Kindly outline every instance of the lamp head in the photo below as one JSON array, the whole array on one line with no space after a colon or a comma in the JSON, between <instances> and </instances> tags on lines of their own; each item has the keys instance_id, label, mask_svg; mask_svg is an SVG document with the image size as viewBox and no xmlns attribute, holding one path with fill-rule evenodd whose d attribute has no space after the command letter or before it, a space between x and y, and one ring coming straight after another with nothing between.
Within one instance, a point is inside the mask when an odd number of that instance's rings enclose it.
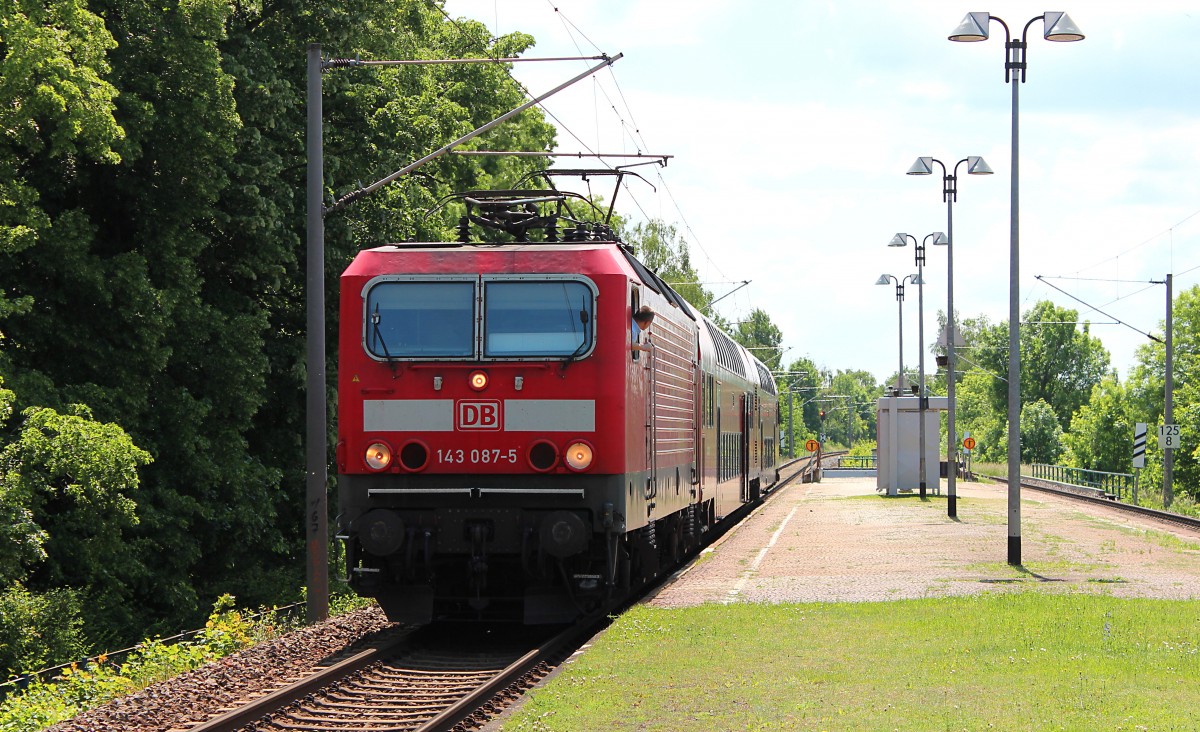
<instances>
[{"instance_id":1,"label":"lamp head","mask_svg":"<svg viewBox=\"0 0 1200 732\"><path fill-rule=\"evenodd\" d=\"M897 233L888 244L889 247L904 247L907 243L907 234L903 233Z\"/></svg>"},{"instance_id":2,"label":"lamp head","mask_svg":"<svg viewBox=\"0 0 1200 732\"><path fill-rule=\"evenodd\" d=\"M950 41L969 42L974 42L987 40L989 36L989 29L990 12L969 12L960 24L948 37Z\"/></svg>"},{"instance_id":3,"label":"lamp head","mask_svg":"<svg viewBox=\"0 0 1200 732\"><path fill-rule=\"evenodd\" d=\"M877 285L886 285L890 284L890 280L891 276L887 274L882 274L875 283Z\"/></svg>"},{"instance_id":4,"label":"lamp head","mask_svg":"<svg viewBox=\"0 0 1200 732\"><path fill-rule=\"evenodd\" d=\"M1049 41L1068 42L1083 40L1084 36L1065 12L1047 11L1044 15L1044 38Z\"/></svg>"},{"instance_id":5,"label":"lamp head","mask_svg":"<svg viewBox=\"0 0 1200 732\"><path fill-rule=\"evenodd\" d=\"M968 168L967 173L971 175L989 175L994 173L981 156L967 156Z\"/></svg>"},{"instance_id":6,"label":"lamp head","mask_svg":"<svg viewBox=\"0 0 1200 732\"><path fill-rule=\"evenodd\" d=\"M928 175L932 174L932 166L933 158L931 157L918 157L911 167L908 170L906 174L911 175Z\"/></svg>"},{"instance_id":7,"label":"lamp head","mask_svg":"<svg viewBox=\"0 0 1200 732\"><path fill-rule=\"evenodd\" d=\"M913 284L920 285L918 286L925 284L922 275L918 273L909 276L909 278Z\"/></svg>"},{"instance_id":8,"label":"lamp head","mask_svg":"<svg viewBox=\"0 0 1200 732\"><path fill-rule=\"evenodd\" d=\"M949 240L947 236L944 232L934 232L933 237L933 245L938 246L944 246L949 244Z\"/></svg>"}]
</instances>

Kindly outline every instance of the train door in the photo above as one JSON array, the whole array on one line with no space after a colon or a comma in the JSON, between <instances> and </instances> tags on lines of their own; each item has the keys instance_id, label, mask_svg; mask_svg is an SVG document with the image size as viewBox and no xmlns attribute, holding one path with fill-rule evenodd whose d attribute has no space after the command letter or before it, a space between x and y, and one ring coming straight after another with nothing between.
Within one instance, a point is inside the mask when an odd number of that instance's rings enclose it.
<instances>
[{"instance_id":1,"label":"train door","mask_svg":"<svg viewBox=\"0 0 1200 732\"><path fill-rule=\"evenodd\" d=\"M651 485L657 486L657 433L658 419L657 408L658 404L657 393L657 370L655 365L656 352L653 348L645 352L645 367L648 379L646 394L646 442L647 450L646 461L648 472L648 480Z\"/></svg>"},{"instance_id":2,"label":"train door","mask_svg":"<svg viewBox=\"0 0 1200 732\"><path fill-rule=\"evenodd\" d=\"M750 456L752 395L743 394L740 398L740 441L739 452L741 491L741 497L743 502L751 501L750 474Z\"/></svg>"},{"instance_id":3,"label":"train door","mask_svg":"<svg viewBox=\"0 0 1200 732\"><path fill-rule=\"evenodd\" d=\"M640 330L636 322L632 325L633 341L633 357L640 361L641 374L645 377L644 390L644 463L647 472L645 480L644 496L647 501L653 501L657 492L657 399L656 352L649 342L652 321ZM640 289L634 286L631 293L631 312L637 313L642 302Z\"/></svg>"}]
</instances>

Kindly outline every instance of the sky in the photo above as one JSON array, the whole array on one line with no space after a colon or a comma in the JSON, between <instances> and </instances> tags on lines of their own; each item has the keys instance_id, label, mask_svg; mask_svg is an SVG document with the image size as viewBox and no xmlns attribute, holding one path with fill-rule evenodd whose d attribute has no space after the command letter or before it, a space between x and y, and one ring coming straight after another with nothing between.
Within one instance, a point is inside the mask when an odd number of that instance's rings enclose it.
<instances>
[{"instance_id":1,"label":"sky","mask_svg":"<svg viewBox=\"0 0 1200 732\"><path fill-rule=\"evenodd\" d=\"M920 239L948 228L940 177L904 174L918 156L932 156L951 165L968 156L983 156L995 175L960 176L953 210L954 300L959 319L984 316L994 323L1007 321L1009 310L1012 85L1005 83L1004 28L994 21L984 43L953 43L946 38L974 6L940 0L446 0L449 15L477 19L497 35L521 30L538 40L528 57L623 55L615 64L545 101L562 152L639 152L672 155L666 168L638 167L648 182L634 182L617 197L617 210L632 222L656 217L680 228L702 280L718 297L751 280L716 306L733 323L760 307L781 330L784 364L805 356L826 370L869 370L881 383L898 371L901 318L906 369L918 366L919 303L923 299L924 343L934 343L947 301L947 247L928 246L923 292L910 283L899 306L893 288L874 285L882 272L901 277L916 272L914 247L888 248L897 231ZM1200 42L1200 6L1191 0L1133 3L1108 0L1076 0L1064 10L1087 38L1070 44L1045 41L1040 19L1029 27L1028 72L1019 94L1019 301L1022 314L1041 299L1077 310L1109 352L1123 380L1149 334L1162 335L1166 301L1165 274L1173 273L1175 295L1200 283ZM516 63L514 73L535 95L547 92L597 62ZM1041 4L1006 2L989 8L1016 33L1047 9ZM925 371L936 369L926 349Z\"/></svg>"}]
</instances>

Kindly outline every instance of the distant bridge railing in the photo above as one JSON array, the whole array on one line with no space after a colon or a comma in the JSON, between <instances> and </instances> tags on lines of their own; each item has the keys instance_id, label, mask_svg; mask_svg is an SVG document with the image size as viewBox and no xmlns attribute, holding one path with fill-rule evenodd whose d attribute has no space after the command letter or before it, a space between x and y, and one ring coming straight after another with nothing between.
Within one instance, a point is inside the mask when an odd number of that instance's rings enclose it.
<instances>
[{"instance_id":1,"label":"distant bridge railing","mask_svg":"<svg viewBox=\"0 0 1200 732\"><path fill-rule=\"evenodd\" d=\"M877 467L876 462L876 456L872 455L860 455L858 456L845 455L838 457L837 468L874 469Z\"/></svg>"},{"instance_id":2,"label":"distant bridge railing","mask_svg":"<svg viewBox=\"0 0 1200 732\"><path fill-rule=\"evenodd\" d=\"M1115 473L1055 465L1036 463L1032 465L1033 477L1065 484L1092 488L1102 491L1105 495L1123 500L1132 494L1135 483L1135 475L1123 473Z\"/></svg>"}]
</instances>

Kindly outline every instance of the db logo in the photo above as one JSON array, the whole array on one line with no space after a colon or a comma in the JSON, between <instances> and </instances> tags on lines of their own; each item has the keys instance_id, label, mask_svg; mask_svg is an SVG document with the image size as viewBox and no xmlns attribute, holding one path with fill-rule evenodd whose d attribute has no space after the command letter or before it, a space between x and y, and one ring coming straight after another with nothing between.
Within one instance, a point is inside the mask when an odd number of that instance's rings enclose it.
<instances>
[{"instance_id":1,"label":"db logo","mask_svg":"<svg viewBox=\"0 0 1200 732\"><path fill-rule=\"evenodd\" d=\"M486 401L458 401L457 406L457 420L456 429L461 430L500 430L500 402L495 400Z\"/></svg>"}]
</instances>

